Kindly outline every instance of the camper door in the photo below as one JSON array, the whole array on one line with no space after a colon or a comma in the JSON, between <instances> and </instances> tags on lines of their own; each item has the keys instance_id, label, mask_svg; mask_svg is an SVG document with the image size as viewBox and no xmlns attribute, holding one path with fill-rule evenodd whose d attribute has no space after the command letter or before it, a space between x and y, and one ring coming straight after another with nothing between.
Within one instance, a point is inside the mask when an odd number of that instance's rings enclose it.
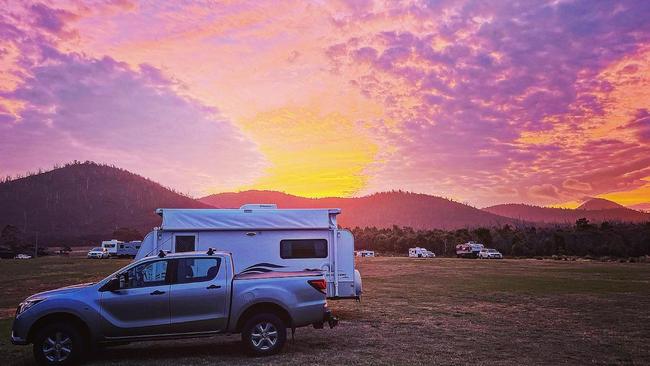
<instances>
[{"instance_id":1,"label":"camper door","mask_svg":"<svg viewBox=\"0 0 650 366\"><path fill-rule=\"evenodd\" d=\"M188 233L182 232L173 234L174 248L174 252L178 253L181 252L185 252L196 251L198 238L198 233Z\"/></svg>"}]
</instances>

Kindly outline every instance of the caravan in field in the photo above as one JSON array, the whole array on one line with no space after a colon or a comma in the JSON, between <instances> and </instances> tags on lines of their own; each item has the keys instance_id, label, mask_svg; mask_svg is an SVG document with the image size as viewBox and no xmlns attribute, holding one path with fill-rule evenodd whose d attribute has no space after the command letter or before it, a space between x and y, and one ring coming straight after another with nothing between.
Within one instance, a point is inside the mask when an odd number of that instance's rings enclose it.
<instances>
[{"instance_id":1,"label":"caravan in field","mask_svg":"<svg viewBox=\"0 0 650 366\"><path fill-rule=\"evenodd\" d=\"M142 241L131 241L129 242L119 243L117 246L116 257L130 257L135 258L140 248Z\"/></svg>"},{"instance_id":2,"label":"caravan in field","mask_svg":"<svg viewBox=\"0 0 650 366\"><path fill-rule=\"evenodd\" d=\"M360 274L354 267L354 239L350 231L338 229L337 220L340 209L277 209L277 205L259 204L249 204L237 209L159 209L155 211L162 217L162 225L146 235L135 259L157 254L161 250L168 252L184 252L213 249L232 253L238 257L234 270L236 274L249 273L261 273L273 271L295 271L309 269L323 271L328 282L327 291L328 298L342 298L359 299L362 286Z\"/></svg>"},{"instance_id":3,"label":"caravan in field","mask_svg":"<svg viewBox=\"0 0 650 366\"><path fill-rule=\"evenodd\" d=\"M473 241L468 242L463 244L456 245L456 254L458 258L477 258L479 253L484 249L484 245Z\"/></svg>"},{"instance_id":4,"label":"caravan in field","mask_svg":"<svg viewBox=\"0 0 650 366\"><path fill-rule=\"evenodd\" d=\"M115 239L111 239L113 240L102 241L101 246L101 248L103 248L107 251L110 256L117 256L118 246L119 245L124 243L125 242L121 241Z\"/></svg>"},{"instance_id":5,"label":"caravan in field","mask_svg":"<svg viewBox=\"0 0 650 366\"><path fill-rule=\"evenodd\" d=\"M355 251L354 254L357 257L375 257L375 252L370 250L357 250L359 251Z\"/></svg>"},{"instance_id":6,"label":"caravan in field","mask_svg":"<svg viewBox=\"0 0 650 366\"><path fill-rule=\"evenodd\" d=\"M413 248L409 248L409 257L426 258L431 258L436 257L434 253L425 248L417 247Z\"/></svg>"}]
</instances>

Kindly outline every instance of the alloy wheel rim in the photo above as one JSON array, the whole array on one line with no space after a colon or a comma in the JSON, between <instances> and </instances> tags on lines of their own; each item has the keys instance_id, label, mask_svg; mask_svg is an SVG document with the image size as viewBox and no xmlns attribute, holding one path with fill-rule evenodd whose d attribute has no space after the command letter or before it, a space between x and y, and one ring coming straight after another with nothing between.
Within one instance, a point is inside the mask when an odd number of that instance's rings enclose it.
<instances>
[{"instance_id":1,"label":"alloy wheel rim","mask_svg":"<svg viewBox=\"0 0 650 366\"><path fill-rule=\"evenodd\" d=\"M61 331L57 331L46 338L43 344L42 349L44 355L47 360L51 362L62 362L69 358L69 357L72 352L72 341L71 337Z\"/></svg>"},{"instance_id":2,"label":"alloy wheel rim","mask_svg":"<svg viewBox=\"0 0 650 366\"><path fill-rule=\"evenodd\" d=\"M278 332L276 328L272 323L268 322L260 322L253 328L253 332L251 334L251 341L254 347L261 350L267 350L273 347L277 343L278 337Z\"/></svg>"}]
</instances>

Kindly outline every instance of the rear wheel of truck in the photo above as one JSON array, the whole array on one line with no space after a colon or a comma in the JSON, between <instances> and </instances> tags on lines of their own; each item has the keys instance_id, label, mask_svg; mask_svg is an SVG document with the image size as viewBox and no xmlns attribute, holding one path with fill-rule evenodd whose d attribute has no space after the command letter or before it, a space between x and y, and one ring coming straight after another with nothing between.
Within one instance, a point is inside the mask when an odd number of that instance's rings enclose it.
<instances>
[{"instance_id":1,"label":"rear wheel of truck","mask_svg":"<svg viewBox=\"0 0 650 366\"><path fill-rule=\"evenodd\" d=\"M246 322L242 330L242 340L249 353L256 356L265 356L278 353L282 348L286 340L286 325L279 317L274 314L268 313L265 313L254 316Z\"/></svg>"},{"instance_id":2,"label":"rear wheel of truck","mask_svg":"<svg viewBox=\"0 0 650 366\"><path fill-rule=\"evenodd\" d=\"M65 323L52 323L44 327L38 331L34 338L33 347L34 356L38 364L43 365L75 365L81 361L84 348L84 341L80 333L75 327Z\"/></svg>"}]
</instances>

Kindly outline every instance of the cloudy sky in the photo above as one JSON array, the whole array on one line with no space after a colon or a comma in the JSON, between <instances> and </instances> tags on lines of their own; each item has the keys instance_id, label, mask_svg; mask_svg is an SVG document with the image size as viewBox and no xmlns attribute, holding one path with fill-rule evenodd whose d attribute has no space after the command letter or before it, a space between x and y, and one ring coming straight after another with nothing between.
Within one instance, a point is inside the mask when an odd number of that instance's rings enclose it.
<instances>
[{"instance_id":1,"label":"cloudy sky","mask_svg":"<svg viewBox=\"0 0 650 366\"><path fill-rule=\"evenodd\" d=\"M396 2L348 1L190 2L130 1L34 2L0 0L0 175L14 175L74 160L92 160L120 166L192 195L247 189L272 189L310 197L356 196L395 188L444 196L480 207L502 202L523 202L542 205L571 205L586 196L606 197L630 206L650 201L650 1L438 1Z\"/></svg>"}]
</instances>

